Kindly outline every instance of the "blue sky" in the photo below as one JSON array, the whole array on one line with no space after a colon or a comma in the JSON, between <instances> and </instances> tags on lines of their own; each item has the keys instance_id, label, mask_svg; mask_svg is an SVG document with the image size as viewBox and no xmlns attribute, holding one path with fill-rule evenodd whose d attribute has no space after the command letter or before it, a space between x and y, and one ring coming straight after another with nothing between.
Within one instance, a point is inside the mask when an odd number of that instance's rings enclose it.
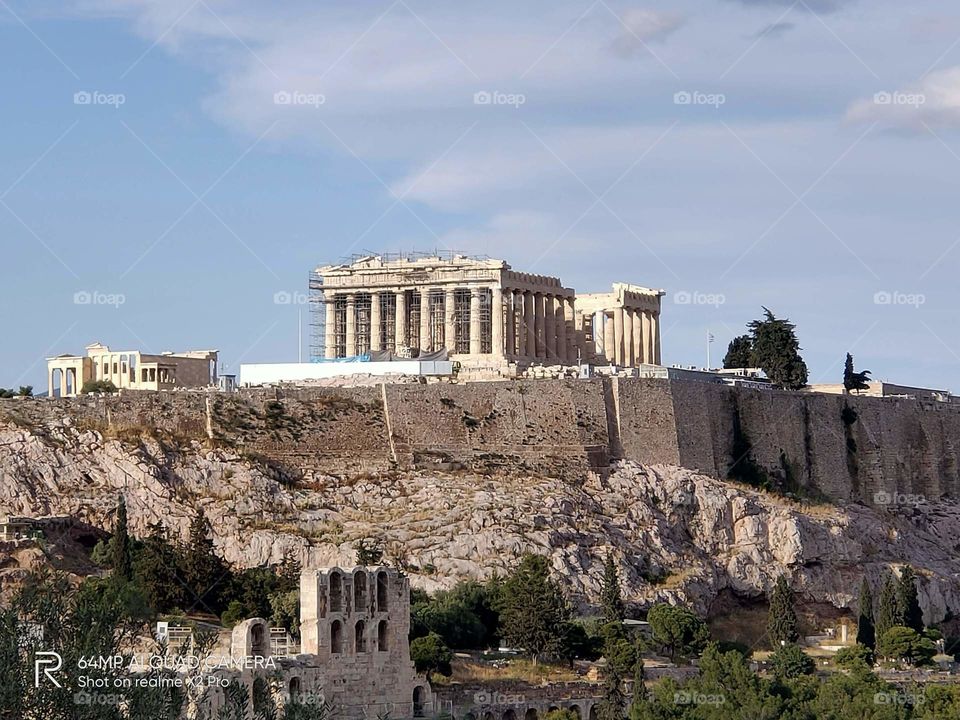
<instances>
[{"instance_id":1,"label":"blue sky","mask_svg":"<svg viewBox=\"0 0 960 720\"><path fill-rule=\"evenodd\" d=\"M61 3L0 0L0 225L5 273L0 287L0 386L45 385L45 356L80 351L91 341L154 351L218 347L229 372L244 362L296 360L300 310L305 356L309 337L307 306L275 302L277 292L304 296L310 268L356 252L446 249L503 257L516 268L556 275L580 291L598 291L617 280L666 289L662 329L665 363L704 364L707 331L715 335L714 358L764 305L795 321L813 381L838 381L847 350L878 378L959 390L960 344L955 324L960 233L956 219L960 144L960 10L946 2L901 3L884 0L682 0L667 3L606 0L456 3L421 0L263 3L250 0L81 0Z\"/></svg>"}]
</instances>

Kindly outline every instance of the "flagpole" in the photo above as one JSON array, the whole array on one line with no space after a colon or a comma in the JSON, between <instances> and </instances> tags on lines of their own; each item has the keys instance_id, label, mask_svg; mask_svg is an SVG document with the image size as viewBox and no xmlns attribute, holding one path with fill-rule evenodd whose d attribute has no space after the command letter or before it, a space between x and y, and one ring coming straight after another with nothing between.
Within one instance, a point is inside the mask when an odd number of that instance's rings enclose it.
<instances>
[{"instance_id":1,"label":"flagpole","mask_svg":"<svg viewBox=\"0 0 960 720\"><path fill-rule=\"evenodd\" d=\"M706 337L707 343L706 342L707 348L707 355L706 353L707 360L706 369L710 370L711 366L710 355L710 350L711 338L709 329L708 328Z\"/></svg>"}]
</instances>

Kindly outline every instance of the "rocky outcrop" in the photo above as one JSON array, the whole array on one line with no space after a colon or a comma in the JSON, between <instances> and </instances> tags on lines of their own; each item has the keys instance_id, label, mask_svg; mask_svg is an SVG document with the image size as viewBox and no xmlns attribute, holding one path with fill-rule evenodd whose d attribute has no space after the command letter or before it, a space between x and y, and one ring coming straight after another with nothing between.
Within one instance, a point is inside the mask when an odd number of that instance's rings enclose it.
<instances>
[{"instance_id":1,"label":"rocky outcrop","mask_svg":"<svg viewBox=\"0 0 960 720\"><path fill-rule=\"evenodd\" d=\"M611 549L619 561L625 598L637 607L665 600L689 602L704 613L721 594L758 599L783 572L805 600L845 608L854 605L863 573L875 580L887 569L909 561L921 578L921 599L928 622L960 608L960 558L956 555L960 510L956 505L918 503L889 514L859 505L798 504L677 467L619 462L605 478L594 474L578 479L453 471L361 473L339 477L308 473L294 480L266 464L194 439L172 448L151 437L104 438L100 432L80 429L67 418L36 428L0 424L0 515L72 515L78 523L111 529L118 495L125 496L133 535L145 534L152 523L163 522L174 534L185 538L194 509L202 506L212 523L216 545L228 560L244 567L276 562L291 551L309 565L353 564L355 541L373 537L384 543L390 560L406 565L414 584L432 590L460 579L502 573L525 551L547 554L574 602L585 606L598 600L604 555Z\"/></svg>"}]
</instances>

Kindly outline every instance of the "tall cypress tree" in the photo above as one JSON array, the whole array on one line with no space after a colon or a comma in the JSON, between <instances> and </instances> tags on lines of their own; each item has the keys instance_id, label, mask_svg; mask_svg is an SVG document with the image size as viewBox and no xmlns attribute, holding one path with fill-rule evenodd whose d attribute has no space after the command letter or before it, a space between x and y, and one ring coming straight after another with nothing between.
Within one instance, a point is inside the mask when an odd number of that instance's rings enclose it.
<instances>
[{"instance_id":1,"label":"tall cypress tree","mask_svg":"<svg viewBox=\"0 0 960 720\"><path fill-rule=\"evenodd\" d=\"M634 668L633 684L630 705L628 711L628 716L629 720L646 720L650 714L650 705L645 684L645 670L643 661L638 652L637 659Z\"/></svg>"},{"instance_id":2,"label":"tall cypress tree","mask_svg":"<svg viewBox=\"0 0 960 720\"><path fill-rule=\"evenodd\" d=\"M121 494L117 510L116 523L113 537L111 541L111 557L114 575L125 580L132 580L132 559L130 538L128 532L128 522L127 511L124 497Z\"/></svg>"},{"instance_id":3,"label":"tall cypress tree","mask_svg":"<svg viewBox=\"0 0 960 720\"><path fill-rule=\"evenodd\" d=\"M621 623L625 616L625 611L620 589L617 567L613 557L612 551L608 551L605 561L603 583L601 593L601 599L604 619L604 623Z\"/></svg>"},{"instance_id":4,"label":"tall cypress tree","mask_svg":"<svg viewBox=\"0 0 960 720\"><path fill-rule=\"evenodd\" d=\"M897 588L897 602L901 624L914 629L919 633L923 633L924 627L922 613L919 603L914 571L907 565L902 569Z\"/></svg>"},{"instance_id":5,"label":"tall cypress tree","mask_svg":"<svg viewBox=\"0 0 960 720\"><path fill-rule=\"evenodd\" d=\"M624 720L624 713L625 699L622 688L622 679L618 671L612 666L608 666L604 687L603 696L597 708L597 720Z\"/></svg>"},{"instance_id":6,"label":"tall cypress tree","mask_svg":"<svg viewBox=\"0 0 960 720\"><path fill-rule=\"evenodd\" d=\"M767 631L772 646L776 648L785 643L795 643L799 638L798 621L794 606L793 594L784 575L779 575L770 598Z\"/></svg>"},{"instance_id":7,"label":"tall cypress tree","mask_svg":"<svg viewBox=\"0 0 960 720\"><path fill-rule=\"evenodd\" d=\"M865 576L860 587L858 623L856 642L872 649L875 647L876 639L876 630L874 622L873 600L869 583Z\"/></svg>"},{"instance_id":8,"label":"tall cypress tree","mask_svg":"<svg viewBox=\"0 0 960 720\"><path fill-rule=\"evenodd\" d=\"M183 564L184 579L191 595L187 600L190 605L187 610L203 608L215 613L223 609L220 601L230 584L229 569L225 562L214 552L214 545L210 535L211 529L202 508L198 508L195 517L191 523L188 543L184 551Z\"/></svg>"},{"instance_id":9,"label":"tall cypress tree","mask_svg":"<svg viewBox=\"0 0 960 720\"><path fill-rule=\"evenodd\" d=\"M877 609L875 627L875 637L879 641L890 627L901 624L901 614L898 608L897 589L892 576L888 574L881 589Z\"/></svg>"}]
</instances>

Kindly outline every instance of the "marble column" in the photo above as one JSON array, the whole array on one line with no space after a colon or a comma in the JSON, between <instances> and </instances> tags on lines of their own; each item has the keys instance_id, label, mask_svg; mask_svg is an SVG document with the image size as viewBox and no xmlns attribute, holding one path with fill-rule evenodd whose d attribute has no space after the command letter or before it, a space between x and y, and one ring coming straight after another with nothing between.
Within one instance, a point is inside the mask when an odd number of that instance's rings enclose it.
<instances>
[{"instance_id":1,"label":"marble column","mask_svg":"<svg viewBox=\"0 0 960 720\"><path fill-rule=\"evenodd\" d=\"M402 346L408 345L407 330L407 313L406 294L404 290L395 292L395 303L396 307L395 316L395 350L397 350Z\"/></svg>"},{"instance_id":2,"label":"marble column","mask_svg":"<svg viewBox=\"0 0 960 720\"><path fill-rule=\"evenodd\" d=\"M544 320L544 334L545 356L547 364L556 364L557 358L555 297L546 293L544 296L544 310L543 314Z\"/></svg>"},{"instance_id":3,"label":"marble column","mask_svg":"<svg viewBox=\"0 0 960 720\"><path fill-rule=\"evenodd\" d=\"M526 339L525 348L525 357L532 359L536 357L536 331L534 314L535 312L535 306L534 293L527 291L524 295L524 305L523 322L525 330Z\"/></svg>"},{"instance_id":4,"label":"marble column","mask_svg":"<svg viewBox=\"0 0 960 720\"><path fill-rule=\"evenodd\" d=\"M604 331L604 355L607 361L612 364L616 363L616 345L615 322L612 316L607 316L605 312L603 313Z\"/></svg>"},{"instance_id":5,"label":"marble column","mask_svg":"<svg viewBox=\"0 0 960 720\"><path fill-rule=\"evenodd\" d=\"M499 285L495 285L492 289L491 294L492 298L491 305L491 348L492 354L496 357L501 357L505 354L504 345L504 305L503 290Z\"/></svg>"},{"instance_id":6,"label":"marble column","mask_svg":"<svg viewBox=\"0 0 960 720\"><path fill-rule=\"evenodd\" d=\"M516 333L515 292L507 288L504 297L506 322L505 327L505 355L513 358L516 354Z\"/></svg>"},{"instance_id":7,"label":"marble column","mask_svg":"<svg viewBox=\"0 0 960 720\"><path fill-rule=\"evenodd\" d=\"M420 325L419 346L421 353L428 352L432 349L430 315L430 292L429 288L423 288L420 292Z\"/></svg>"},{"instance_id":8,"label":"marble column","mask_svg":"<svg viewBox=\"0 0 960 720\"><path fill-rule=\"evenodd\" d=\"M643 348L644 338L642 326L642 316L643 312L640 310L634 310L632 315L634 356L636 364L645 363Z\"/></svg>"},{"instance_id":9,"label":"marble column","mask_svg":"<svg viewBox=\"0 0 960 720\"><path fill-rule=\"evenodd\" d=\"M545 348L544 309L544 296L540 293L533 293L534 299L534 310L533 315L535 335L534 344L534 356L539 359L543 359L546 355Z\"/></svg>"},{"instance_id":10,"label":"marble column","mask_svg":"<svg viewBox=\"0 0 960 720\"><path fill-rule=\"evenodd\" d=\"M348 293L346 299L346 328L345 357L351 357L356 355L356 297L354 293Z\"/></svg>"},{"instance_id":11,"label":"marble column","mask_svg":"<svg viewBox=\"0 0 960 720\"><path fill-rule=\"evenodd\" d=\"M371 293L370 318L370 334L369 347L370 351L379 351L382 349L381 338L381 296L379 292Z\"/></svg>"},{"instance_id":12,"label":"marble column","mask_svg":"<svg viewBox=\"0 0 960 720\"><path fill-rule=\"evenodd\" d=\"M624 311L622 307L618 307L613 309L614 329L614 353L615 363L619 366L625 365L624 358Z\"/></svg>"},{"instance_id":13,"label":"marble column","mask_svg":"<svg viewBox=\"0 0 960 720\"><path fill-rule=\"evenodd\" d=\"M624 335L624 340L623 344L624 352L624 366L631 367L635 366L633 335L633 318L634 310L625 308L623 311L624 315L623 329Z\"/></svg>"},{"instance_id":14,"label":"marble column","mask_svg":"<svg viewBox=\"0 0 960 720\"><path fill-rule=\"evenodd\" d=\"M444 345L450 355L456 352L455 302L455 288L451 287L447 287L445 291L444 304Z\"/></svg>"},{"instance_id":15,"label":"marble column","mask_svg":"<svg viewBox=\"0 0 960 720\"><path fill-rule=\"evenodd\" d=\"M470 290L470 355L478 355L481 351L481 332L480 309L481 305L480 298L480 289L473 286Z\"/></svg>"},{"instance_id":16,"label":"marble column","mask_svg":"<svg viewBox=\"0 0 960 720\"><path fill-rule=\"evenodd\" d=\"M652 339L652 317L650 312L645 310L642 316L643 350L644 362L649 364L654 363L654 349Z\"/></svg>"},{"instance_id":17,"label":"marble column","mask_svg":"<svg viewBox=\"0 0 960 720\"><path fill-rule=\"evenodd\" d=\"M580 339L581 334L577 332L575 308L575 301L573 297L565 298L564 305L564 309L565 323L567 327L567 354L568 362L573 363L579 363L580 359L585 356L585 349L581 347Z\"/></svg>"},{"instance_id":18,"label":"marble column","mask_svg":"<svg viewBox=\"0 0 960 720\"><path fill-rule=\"evenodd\" d=\"M567 364L569 360L567 341L566 310L566 298L560 296L556 297L555 318L556 345L557 361L560 364Z\"/></svg>"},{"instance_id":19,"label":"marble column","mask_svg":"<svg viewBox=\"0 0 960 720\"><path fill-rule=\"evenodd\" d=\"M653 355L653 362L657 365L661 365L661 353L660 330L660 312L655 312L652 317L651 326L652 341L654 346Z\"/></svg>"},{"instance_id":20,"label":"marble column","mask_svg":"<svg viewBox=\"0 0 960 720\"><path fill-rule=\"evenodd\" d=\"M336 314L335 295L331 293L329 296L325 296L325 342L324 357L328 359L336 358Z\"/></svg>"},{"instance_id":21,"label":"marble column","mask_svg":"<svg viewBox=\"0 0 960 720\"><path fill-rule=\"evenodd\" d=\"M600 357L605 357L606 352L605 333L606 327L604 311L598 311L593 314L592 323L594 347L593 349L595 354Z\"/></svg>"}]
</instances>

